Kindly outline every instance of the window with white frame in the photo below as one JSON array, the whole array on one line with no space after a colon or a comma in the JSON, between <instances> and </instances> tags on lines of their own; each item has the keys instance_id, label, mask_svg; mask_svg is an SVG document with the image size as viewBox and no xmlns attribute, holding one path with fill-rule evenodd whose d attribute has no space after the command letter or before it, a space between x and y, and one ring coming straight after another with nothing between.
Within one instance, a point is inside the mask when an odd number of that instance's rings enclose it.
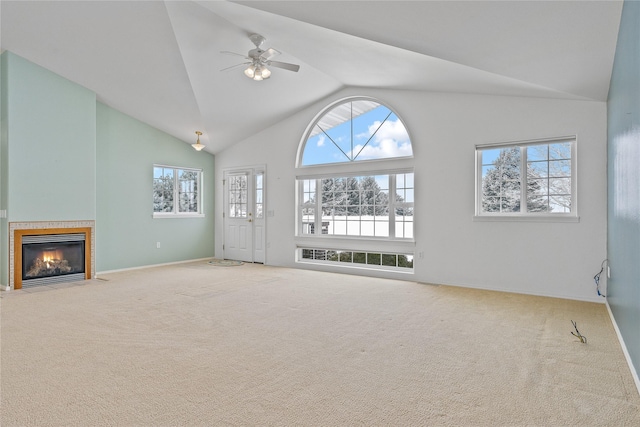
<instances>
[{"instance_id":1,"label":"window with white frame","mask_svg":"<svg viewBox=\"0 0 640 427\"><path fill-rule=\"evenodd\" d=\"M193 216L203 216L202 207L202 177L203 173L201 169L184 168L160 165L154 165L153 180L153 217L160 217Z\"/></svg>"},{"instance_id":2,"label":"window with white frame","mask_svg":"<svg viewBox=\"0 0 640 427\"><path fill-rule=\"evenodd\" d=\"M476 147L477 170L476 187L476 216L481 217L502 217L577 218L576 199L576 137L563 137L558 138L517 143L481 145Z\"/></svg>"},{"instance_id":3,"label":"window with white frame","mask_svg":"<svg viewBox=\"0 0 640 427\"><path fill-rule=\"evenodd\" d=\"M391 268L400 271L409 269L413 269L413 254L397 253L388 253L377 251L364 251L338 250L311 248L299 248L299 258L307 262L328 263L338 263L343 266L356 267Z\"/></svg>"},{"instance_id":4,"label":"window with white frame","mask_svg":"<svg viewBox=\"0 0 640 427\"><path fill-rule=\"evenodd\" d=\"M413 239L414 187L413 171L399 173L381 174L362 176L337 176L298 180L299 201L299 216L300 220L299 235L318 235L360 237L372 237L402 239Z\"/></svg>"},{"instance_id":5,"label":"window with white frame","mask_svg":"<svg viewBox=\"0 0 640 427\"><path fill-rule=\"evenodd\" d=\"M305 139L300 165L307 166L355 162L366 160L374 160L411 157L413 153L409 136L404 124L396 114L388 107L370 98L353 98L332 106L319 117L310 128Z\"/></svg>"},{"instance_id":6,"label":"window with white frame","mask_svg":"<svg viewBox=\"0 0 640 427\"><path fill-rule=\"evenodd\" d=\"M413 274L414 224L414 181L413 148L405 125L394 111L374 99L366 97L353 97L333 103L320 113L307 129L298 153L296 176L297 201L296 258L298 262L321 264L350 268L378 269Z\"/></svg>"}]
</instances>

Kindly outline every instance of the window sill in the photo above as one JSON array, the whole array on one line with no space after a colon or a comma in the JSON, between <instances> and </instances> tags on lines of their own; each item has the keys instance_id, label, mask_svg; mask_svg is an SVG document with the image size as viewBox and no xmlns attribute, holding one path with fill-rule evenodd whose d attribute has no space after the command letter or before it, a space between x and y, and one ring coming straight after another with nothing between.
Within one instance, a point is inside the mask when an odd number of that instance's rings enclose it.
<instances>
[{"instance_id":1,"label":"window sill","mask_svg":"<svg viewBox=\"0 0 640 427\"><path fill-rule=\"evenodd\" d=\"M473 220L475 222L539 222L576 223L580 222L580 217L575 215L562 215L557 215L474 215Z\"/></svg>"},{"instance_id":2,"label":"window sill","mask_svg":"<svg viewBox=\"0 0 640 427\"><path fill-rule=\"evenodd\" d=\"M311 260L306 259L302 260L296 260L296 264L304 264L320 266L326 266L337 271L345 269L356 270L365 270L390 273L397 273L405 275L414 275L414 268L408 268L385 266L367 264L347 263L345 262L329 261Z\"/></svg>"},{"instance_id":3,"label":"window sill","mask_svg":"<svg viewBox=\"0 0 640 427\"><path fill-rule=\"evenodd\" d=\"M204 218L206 214L188 213L182 213L178 214L172 213L153 213L153 217L154 219L161 218L165 219L168 218Z\"/></svg>"}]
</instances>

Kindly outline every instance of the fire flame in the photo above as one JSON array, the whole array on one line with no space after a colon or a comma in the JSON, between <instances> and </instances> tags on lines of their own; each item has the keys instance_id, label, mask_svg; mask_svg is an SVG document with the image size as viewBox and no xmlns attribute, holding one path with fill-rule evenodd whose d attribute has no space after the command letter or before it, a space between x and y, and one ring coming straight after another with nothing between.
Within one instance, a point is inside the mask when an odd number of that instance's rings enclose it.
<instances>
[{"instance_id":1,"label":"fire flame","mask_svg":"<svg viewBox=\"0 0 640 427\"><path fill-rule=\"evenodd\" d=\"M56 260L61 260L63 256L61 250L52 250L48 251L43 251L42 256L43 261L48 263L49 262Z\"/></svg>"}]
</instances>

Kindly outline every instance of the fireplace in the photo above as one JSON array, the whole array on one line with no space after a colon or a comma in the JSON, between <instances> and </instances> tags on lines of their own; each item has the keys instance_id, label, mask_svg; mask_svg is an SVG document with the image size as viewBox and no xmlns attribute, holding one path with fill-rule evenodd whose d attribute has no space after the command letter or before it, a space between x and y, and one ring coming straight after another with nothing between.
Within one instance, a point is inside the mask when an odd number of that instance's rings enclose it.
<instances>
[{"instance_id":1,"label":"fireplace","mask_svg":"<svg viewBox=\"0 0 640 427\"><path fill-rule=\"evenodd\" d=\"M40 222L10 223L10 285L15 289L32 286L53 284L91 279L94 269L94 253L95 249L93 237L94 221L61 222Z\"/></svg>"},{"instance_id":2,"label":"fireplace","mask_svg":"<svg viewBox=\"0 0 640 427\"><path fill-rule=\"evenodd\" d=\"M84 280L85 264L85 233L62 234L23 236L22 241L22 287L33 285L48 284L77 280Z\"/></svg>"}]
</instances>

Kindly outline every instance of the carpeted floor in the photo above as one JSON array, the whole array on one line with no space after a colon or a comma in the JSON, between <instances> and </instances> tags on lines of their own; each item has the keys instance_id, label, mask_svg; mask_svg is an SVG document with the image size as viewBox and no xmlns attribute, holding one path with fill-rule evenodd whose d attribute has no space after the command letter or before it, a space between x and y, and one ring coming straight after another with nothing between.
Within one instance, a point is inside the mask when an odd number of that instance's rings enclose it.
<instances>
[{"instance_id":1,"label":"carpeted floor","mask_svg":"<svg viewBox=\"0 0 640 427\"><path fill-rule=\"evenodd\" d=\"M197 263L109 274L99 280L2 293L0 308L1 358L1 426L332 426L606 426L640 426L640 399L604 305L599 304L247 264L232 268ZM571 335L573 319L589 342L584 345Z\"/></svg>"}]
</instances>

